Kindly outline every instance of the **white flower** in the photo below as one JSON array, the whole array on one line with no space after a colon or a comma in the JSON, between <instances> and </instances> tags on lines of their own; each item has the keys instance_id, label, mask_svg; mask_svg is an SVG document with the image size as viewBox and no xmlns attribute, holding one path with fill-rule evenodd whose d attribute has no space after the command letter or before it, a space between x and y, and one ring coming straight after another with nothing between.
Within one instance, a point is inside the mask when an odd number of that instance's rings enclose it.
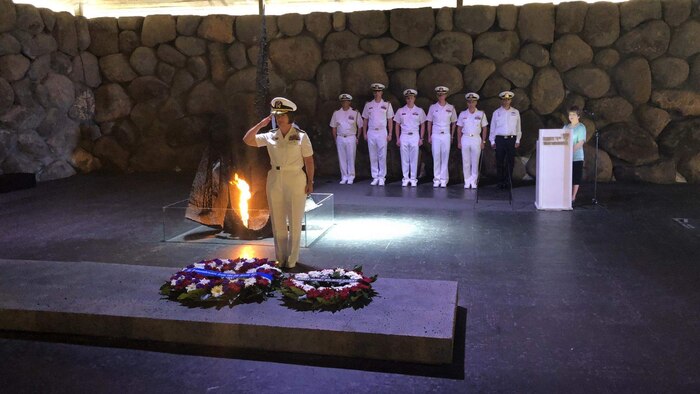
<instances>
[{"instance_id":1,"label":"white flower","mask_svg":"<svg viewBox=\"0 0 700 394\"><path fill-rule=\"evenodd\" d=\"M241 269L244 264L244 262L240 262L236 264L234 268L237 271Z\"/></svg>"},{"instance_id":2,"label":"white flower","mask_svg":"<svg viewBox=\"0 0 700 394\"><path fill-rule=\"evenodd\" d=\"M196 290L196 284L192 283L186 287L186 291L189 292Z\"/></svg>"},{"instance_id":3,"label":"white flower","mask_svg":"<svg viewBox=\"0 0 700 394\"><path fill-rule=\"evenodd\" d=\"M177 284L177 280L173 279L170 284L172 286L176 286Z\"/></svg>"},{"instance_id":4,"label":"white flower","mask_svg":"<svg viewBox=\"0 0 700 394\"><path fill-rule=\"evenodd\" d=\"M205 264L203 263L195 263L194 266L194 268L203 269L205 268Z\"/></svg>"},{"instance_id":5,"label":"white flower","mask_svg":"<svg viewBox=\"0 0 700 394\"><path fill-rule=\"evenodd\" d=\"M325 269L320 271L322 275L332 275L334 272L334 270L332 269Z\"/></svg>"},{"instance_id":6,"label":"white flower","mask_svg":"<svg viewBox=\"0 0 700 394\"><path fill-rule=\"evenodd\" d=\"M254 263L256 260L254 258L251 258L244 260L248 263Z\"/></svg>"},{"instance_id":7,"label":"white flower","mask_svg":"<svg viewBox=\"0 0 700 394\"><path fill-rule=\"evenodd\" d=\"M219 297L224 294L222 285L216 285L218 286L214 286L211 290L211 293L213 297Z\"/></svg>"},{"instance_id":8,"label":"white flower","mask_svg":"<svg viewBox=\"0 0 700 394\"><path fill-rule=\"evenodd\" d=\"M314 287L310 285L302 284L300 287L306 292L307 292L314 289Z\"/></svg>"},{"instance_id":9,"label":"white flower","mask_svg":"<svg viewBox=\"0 0 700 394\"><path fill-rule=\"evenodd\" d=\"M268 264L264 264L259 267L259 268L264 269L276 269Z\"/></svg>"},{"instance_id":10,"label":"white flower","mask_svg":"<svg viewBox=\"0 0 700 394\"><path fill-rule=\"evenodd\" d=\"M255 273L257 272L257 268L252 268L248 270L247 269L246 273Z\"/></svg>"},{"instance_id":11,"label":"white flower","mask_svg":"<svg viewBox=\"0 0 700 394\"><path fill-rule=\"evenodd\" d=\"M308 274L304 273L300 273L295 275L295 279L301 280L305 280L310 278Z\"/></svg>"},{"instance_id":12,"label":"white flower","mask_svg":"<svg viewBox=\"0 0 700 394\"><path fill-rule=\"evenodd\" d=\"M343 275L345 275L346 271L344 269L340 268L335 271L342 276Z\"/></svg>"},{"instance_id":13,"label":"white flower","mask_svg":"<svg viewBox=\"0 0 700 394\"><path fill-rule=\"evenodd\" d=\"M256 281L256 279L254 278L246 278L244 281L244 287L249 287L255 285Z\"/></svg>"},{"instance_id":14,"label":"white flower","mask_svg":"<svg viewBox=\"0 0 700 394\"><path fill-rule=\"evenodd\" d=\"M200 280L199 283L200 284L206 286L209 282L210 284L210 280L209 280L205 278L204 278Z\"/></svg>"},{"instance_id":15,"label":"white flower","mask_svg":"<svg viewBox=\"0 0 700 394\"><path fill-rule=\"evenodd\" d=\"M357 280L358 280L362 279L362 275L360 275L353 271L350 271L346 273L346 277L350 279Z\"/></svg>"}]
</instances>

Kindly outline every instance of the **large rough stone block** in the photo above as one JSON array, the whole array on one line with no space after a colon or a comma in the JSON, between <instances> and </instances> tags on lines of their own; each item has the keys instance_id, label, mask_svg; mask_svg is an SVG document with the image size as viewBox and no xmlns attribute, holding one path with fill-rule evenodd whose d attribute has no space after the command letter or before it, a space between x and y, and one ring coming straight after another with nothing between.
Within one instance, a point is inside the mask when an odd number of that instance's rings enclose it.
<instances>
[{"instance_id":1,"label":"large rough stone block","mask_svg":"<svg viewBox=\"0 0 700 394\"><path fill-rule=\"evenodd\" d=\"M436 17L436 26L439 31L452 31L454 27L453 18L453 8L447 7L443 7L438 10Z\"/></svg>"},{"instance_id":2,"label":"large rough stone block","mask_svg":"<svg viewBox=\"0 0 700 394\"><path fill-rule=\"evenodd\" d=\"M34 35L41 33L44 28L44 23L39 10L35 6L28 4L16 4L16 27Z\"/></svg>"},{"instance_id":3,"label":"large rough stone block","mask_svg":"<svg viewBox=\"0 0 700 394\"><path fill-rule=\"evenodd\" d=\"M426 67L419 72L417 78L417 88L420 95L437 100L434 89L437 86L445 86L449 88L452 93L462 91L463 86L463 79L461 71L453 65L444 63L436 63Z\"/></svg>"},{"instance_id":4,"label":"large rough stone block","mask_svg":"<svg viewBox=\"0 0 700 394\"><path fill-rule=\"evenodd\" d=\"M297 104L299 112L304 115L312 115L316 113L316 103L318 95L318 91L316 87L313 83L306 81L297 81L292 84L289 94L290 99L294 101Z\"/></svg>"},{"instance_id":5,"label":"large rough stone block","mask_svg":"<svg viewBox=\"0 0 700 394\"><path fill-rule=\"evenodd\" d=\"M493 75L485 81L484 85L481 90L481 95L484 97L497 97L501 91L511 90L511 83L506 79L498 75Z\"/></svg>"},{"instance_id":6,"label":"large rough stone block","mask_svg":"<svg viewBox=\"0 0 700 394\"><path fill-rule=\"evenodd\" d=\"M143 24L145 18L138 16L128 16L124 17L118 17L118 27L122 30L141 31Z\"/></svg>"},{"instance_id":7,"label":"large rough stone block","mask_svg":"<svg viewBox=\"0 0 700 394\"><path fill-rule=\"evenodd\" d=\"M42 85L46 90L47 108L54 107L66 112L71 106L75 99L75 91L72 81L63 75L51 72L42 83Z\"/></svg>"},{"instance_id":8,"label":"large rough stone block","mask_svg":"<svg viewBox=\"0 0 700 394\"><path fill-rule=\"evenodd\" d=\"M131 109L132 103L129 97L119 84L112 83L103 85L98 88L95 95L96 104L95 115L95 121L100 122L107 122L116 120L129 115Z\"/></svg>"},{"instance_id":9,"label":"large rough stone block","mask_svg":"<svg viewBox=\"0 0 700 394\"><path fill-rule=\"evenodd\" d=\"M538 67L543 67L550 63L550 54L548 50L542 46L534 43L530 43L523 46L520 50L520 59L525 62L533 66Z\"/></svg>"},{"instance_id":10,"label":"large rough stone block","mask_svg":"<svg viewBox=\"0 0 700 394\"><path fill-rule=\"evenodd\" d=\"M20 54L16 54L14 55L10 55L0 56L0 78L3 78L10 82L19 80L23 78L29 69L30 65L30 61L24 56Z\"/></svg>"},{"instance_id":11,"label":"large rough stone block","mask_svg":"<svg viewBox=\"0 0 700 394\"><path fill-rule=\"evenodd\" d=\"M360 40L360 49L370 54L390 54L395 52L399 47L399 43L392 38L388 37L382 37L380 38L366 38Z\"/></svg>"},{"instance_id":12,"label":"large rough stone block","mask_svg":"<svg viewBox=\"0 0 700 394\"><path fill-rule=\"evenodd\" d=\"M475 60L464 68L463 75L464 87L469 92L478 92L482 87L487 78L495 72L496 66L492 60L480 58Z\"/></svg>"},{"instance_id":13,"label":"large rough stone block","mask_svg":"<svg viewBox=\"0 0 700 394\"><path fill-rule=\"evenodd\" d=\"M565 86L573 91L589 98L599 98L606 94L610 87L610 78L606 72L596 67L590 66L581 66L565 73L564 78Z\"/></svg>"},{"instance_id":14,"label":"large rough stone block","mask_svg":"<svg viewBox=\"0 0 700 394\"><path fill-rule=\"evenodd\" d=\"M565 72L579 65L590 63L593 59L593 53L592 48L576 35L572 34L568 34L561 37L552 45L551 52L551 58L554 65L560 72Z\"/></svg>"},{"instance_id":15,"label":"large rough stone block","mask_svg":"<svg viewBox=\"0 0 700 394\"><path fill-rule=\"evenodd\" d=\"M78 47L80 51L85 51L91 44L92 39L90 33L90 29L88 21L85 17L77 16L75 19L76 31L77 33Z\"/></svg>"},{"instance_id":16,"label":"large rough stone block","mask_svg":"<svg viewBox=\"0 0 700 394\"><path fill-rule=\"evenodd\" d=\"M340 11L337 11L332 14L332 27L334 31L342 31L346 29L347 22L347 18L346 14Z\"/></svg>"},{"instance_id":17,"label":"large rough stone block","mask_svg":"<svg viewBox=\"0 0 700 394\"><path fill-rule=\"evenodd\" d=\"M638 107L635 112L638 122L643 127L648 131L652 138L656 139L661 133L671 120L669 113L661 109L645 104Z\"/></svg>"},{"instance_id":18,"label":"large rough stone block","mask_svg":"<svg viewBox=\"0 0 700 394\"><path fill-rule=\"evenodd\" d=\"M678 163L677 168L679 172L683 175L688 182L693 183L700 183L700 153L695 153L697 154L681 159Z\"/></svg>"},{"instance_id":19,"label":"large rough stone block","mask_svg":"<svg viewBox=\"0 0 700 394\"><path fill-rule=\"evenodd\" d=\"M47 8L40 8L39 11L43 20L45 28L48 32L53 32L55 25L56 17L56 13L53 11Z\"/></svg>"},{"instance_id":20,"label":"large rough stone block","mask_svg":"<svg viewBox=\"0 0 700 394\"><path fill-rule=\"evenodd\" d=\"M115 138L110 136L103 136L94 143L93 154L99 158L107 166L123 171L127 171L129 160L129 152L119 145L119 144Z\"/></svg>"},{"instance_id":21,"label":"large rough stone block","mask_svg":"<svg viewBox=\"0 0 700 394\"><path fill-rule=\"evenodd\" d=\"M295 80L310 80L314 78L317 68L321 62L321 51L319 46L312 38L303 36L279 39L272 42L270 46L270 59L285 79L292 81ZM292 52L295 56L289 56ZM341 33L332 33L335 34L343 34Z\"/></svg>"},{"instance_id":22,"label":"large rough stone block","mask_svg":"<svg viewBox=\"0 0 700 394\"><path fill-rule=\"evenodd\" d=\"M430 50L433 56L438 60L445 63L460 65L465 65L470 63L472 59L473 49L473 43L470 35L459 32L440 32L434 36L430 42Z\"/></svg>"},{"instance_id":23,"label":"large rough stone block","mask_svg":"<svg viewBox=\"0 0 700 394\"><path fill-rule=\"evenodd\" d=\"M356 11L348 14L349 29L354 33L362 37L378 37L383 35L388 29L388 20L385 13L382 11Z\"/></svg>"},{"instance_id":24,"label":"large rough stone block","mask_svg":"<svg viewBox=\"0 0 700 394\"><path fill-rule=\"evenodd\" d=\"M278 30L283 34L289 37L295 36L299 34L303 31L304 27L304 18L301 14L295 13L289 13L291 14L280 15L277 20Z\"/></svg>"},{"instance_id":25,"label":"large rough stone block","mask_svg":"<svg viewBox=\"0 0 700 394\"><path fill-rule=\"evenodd\" d=\"M248 45L254 45L259 43L261 38L261 28L262 20L259 15L248 15L237 17L235 21L235 38ZM267 33L267 42L277 35L277 24L276 17L272 16L266 16L265 21ZM203 20L202 25L205 24Z\"/></svg>"},{"instance_id":26,"label":"large rough stone block","mask_svg":"<svg viewBox=\"0 0 700 394\"><path fill-rule=\"evenodd\" d=\"M502 76L512 82L515 86L524 88L530 84L533 76L533 70L531 66L520 60L514 59L516 60L510 60L504 63L499 66L499 71Z\"/></svg>"},{"instance_id":27,"label":"large rough stone block","mask_svg":"<svg viewBox=\"0 0 700 394\"><path fill-rule=\"evenodd\" d=\"M13 30L16 26L16 21L17 17L16 10L14 3L10 0L0 0L0 33L9 31Z\"/></svg>"},{"instance_id":28,"label":"large rough stone block","mask_svg":"<svg viewBox=\"0 0 700 394\"><path fill-rule=\"evenodd\" d=\"M620 30L619 10L617 4L606 2L597 2L589 5L585 20L582 36L587 43L594 47L603 47L608 46L615 42L619 36Z\"/></svg>"},{"instance_id":29,"label":"large rough stone block","mask_svg":"<svg viewBox=\"0 0 700 394\"><path fill-rule=\"evenodd\" d=\"M522 6L519 11L518 20L518 31L520 39L524 42L534 42L540 44L550 44L554 41L555 19L555 9L553 4L527 4Z\"/></svg>"},{"instance_id":30,"label":"large rough stone block","mask_svg":"<svg viewBox=\"0 0 700 394\"><path fill-rule=\"evenodd\" d=\"M387 59L387 68L392 69L420 69L433 62L433 58L428 50L420 48L405 47L392 54Z\"/></svg>"},{"instance_id":31,"label":"large rough stone block","mask_svg":"<svg viewBox=\"0 0 700 394\"><path fill-rule=\"evenodd\" d=\"M40 182L66 178L75 175L76 173L75 169L67 162L63 160L56 160L47 166L37 174L37 180Z\"/></svg>"},{"instance_id":32,"label":"large rough stone block","mask_svg":"<svg viewBox=\"0 0 700 394\"><path fill-rule=\"evenodd\" d=\"M700 150L700 118L693 118L672 122L663 130L658 139L659 147L661 152L666 155L672 157L677 161L681 161L690 157L697 155Z\"/></svg>"},{"instance_id":33,"label":"large rough stone block","mask_svg":"<svg viewBox=\"0 0 700 394\"><path fill-rule=\"evenodd\" d=\"M19 54L22 47L20 43L15 37L8 33L0 34L0 56L11 54Z\"/></svg>"},{"instance_id":34,"label":"large rough stone block","mask_svg":"<svg viewBox=\"0 0 700 394\"><path fill-rule=\"evenodd\" d=\"M320 65L316 74L316 85L318 88L319 97L324 101L331 101L336 99L341 92L342 85L340 65L337 61L331 61Z\"/></svg>"},{"instance_id":35,"label":"large rough stone block","mask_svg":"<svg viewBox=\"0 0 700 394\"><path fill-rule=\"evenodd\" d=\"M126 55L130 55L135 49L141 46L141 42L139 34L137 32L129 30L125 30L120 32L119 37L119 48L120 52Z\"/></svg>"},{"instance_id":36,"label":"large rough stone block","mask_svg":"<svg viewBox=\"0 0 700 394\"><path fill-rule=\"evenodd\" d=\"M571 2L563 2L557 5L556 10L556 33L560 34L573 33L580 33L583 29L585 20L588 9L588 3L581 1L573 1Z\"/></svg>"},{"instance_id":37,"label":"large rough stone block","mask_svg":"<svg viewBox=\"0 0 700 394\"><path fill-rule=\"evenodd\" d=\"M520 41L517 34L511 31L506 31L502 32L487 32L479 35L475 42L474 47L476 53L489 58L497 62L501 62L514 57L520 48Z\"/></svg>"},{"instance_id":38,"label":"large rough stone block","mask_svg":"<svg viewBox=\"0 0 700 394\"><path fill-rule=\"evenodd\" d=\"M197 33L198 36L211 41L228 44L234 42L234 17L227 15L209 15L202 18L201 23L198 24ZM246 18L242 18L245 20L241 24L241 32L243 36L244 42L248 43L247 41L257 42L260 28L258 23L258 31L256 32L247 30L252 28ZM269 37L273 37L276 33L276 25L274 17L266 17L267 30ZM194 20L185 20L183 23L183 29L188 30L197 22ZM256 21L260 21L259 16Z\"/></svg>"},{"instance_id":39,"label":"large rough stone block","mask_svg":"<svg viewBox=\"0 0 700 394\"><path fill-rule=\"evenodd\" d=\"M653 103L666 110L679 112L684 116L700 116L700 93L695 91L683 90L657 90L652 93L651 100Z\"/></svg>"},{"instance_id":40,"label":"large rough stone block","mask_svg":"<svg viewBox=\"0 0 700 394\"><path fill-rule=\"evenodd\" d=\"M651 71L654 85L661 88L672 88L681 85L688 77L690 68L687 62L682 59L670 57L663 57L654 60L651 64Z\"/></svg>"},{"instance_id":41,"label":"large rough stone block","mask_svg":"<svg viewBox=\"0 0 700 394\"><path fill-rule=\"evenodd\" d=\"M187 69L192 75L197 82L206 78L208 71L208 64L205 57L199 56L201 57L192 57L187 60ZM165 63L161 63L162 66Z\"/></svg>"},{"instance_id":42,"label":"large rough stone block","mask_svg":"<svg viewBox=\"0 0 700 394\"><path fill-rule=\"evenodd\" d=\"M316 39L317 41L322 42L325 37L331 30L331 15L327 13L313 12L314 13L307 14L304 19L306 28Z\"/></svg>"},{"instance_id":43,"label":"large rough stone block","mask_svg":"<svg viewBox=\"0 0 700 394\"><path fill-rule=\"evenodd\" d=\"M4 78L0 78L0 112L2 112L9 108L13 104L14 100L14 92L12 86Z\"/></svg>"},{"instance_id":44,"label":"large rough stone block","mask_svg":"<svg viewBox=\"0 0 700 394\"><path fill-rule=\"evenodd\" d=\"M144 18L141 34L141 41L144 46L151 47L174 40L176 37L176 20L174 16L168 15L150 15Z\"/></svg>"},{"instance_id":45,"label":"large rough stone block","mask_svg":"<svg viewBox=\"0 0 700 394\"><path fill-rule=\"evenodd\" d=\"M633 111L632 105L624 99L620 97L610 97L608 98L601 98L588 101L587 108L598 117L610 123L629 121Z\"/></svg>"},{"instance_id":46,"label":"large rough stone block","mask_svg":"<svg viewBox=\"0 0 700 394\"><path fill-rule=\"evenodd\" d=\"M651 70L646 59L639 57L636 57L623 60L615 71L614 76L616 86L620 95L633 103L638 104L648 101L651 94Z\"/></svg>"},{"instance_id":47,"label":"large rough stone block","mask_svg":"<svg viewBox=\"0 0 700 394\"><path fill-rule=\"evenodd\" d=\"M499 28L503 30L515 30L517 25L518 15L518 9L515 5L509 4L499 4L497 7L497 19Z\"/></svg>"},{"instance_id":48,"label":"large rough stone block","mask_svg":"<svg viewBox=\"0 0 700 394\"><path fill-rule=\"evenodd\" d=\"M74 150L71 157L70 164L77 169L82 173L89 173L101 169L102 165L100 160L84 149L79 147Z\"/></svg>"},{"instance_id":49,"label":"large rough stone block","mask_svg":"<svg viewBox=\"0 0 700 394\"><path fill-rule=\"evenodd\" d=\"M127 56L123 54L113 54L115 55L110 55L100 58L99 63L101 70L106 79L112 82L129 82L138 76L131 67Z\"/></svg>"},{"instance_id":50,"label":"large rough stone block","mask_svg":"<svg viewBox=\"0 0 700 394\"><path fill-rule=\"evenodd\" d=\"M594 58L594 63L599 66L605 69L610 69L617 65L620 60L620 56L619 52L611 48L607 48L601 50L597 52Z\"/></svg>"},{"instance_id":51,"label":"large rough stone block","mask_svg":"<svg viewBox=\"0 0 700 394\"><path fill-rule=\"evenodd\" d=\"M389 88L392 94L398 97L403 96L403 90L410 88L417 88L417 74L415 70L397 70L391 74L390 79L390 83Z\"/></svg>"},{"instance_id":52,"label":"large rough stone block","mask_svg":"<svg viewBox=\"0 0 700 394\"><path fill-rule=\"evenodd\" d=\"M355 96L367 95L368 86L372 83L376 82L388 85L389 78L384 67L384 63L382 57L378 55L369 55L362 57L353 59L349 61L345 66L342 73L343 83L343 91Z\"/></svg>"},{"instance_id":53,"label":"large rough stone block","mask_svg":"<svg viewBox=\"0 0 700 394\"><path fill-rule=\"evenodd\" d=\"M530 88L531 92L531 103L533 110L542 115L549 114L553 112L560 106L564 99L566 93L564 89L564 85L559 73L553 67L547 67L539 70L534 77Z\"/></svg>"},{"instance_id":54,"label":"large rough stone block","mask_svg":"<svg viewBox=\"0 0 700 394\"><path fill-rule=\"evenodd\" d=\"M650 20L661 19L662 15L661 0L630 0L619 4L621 25L624 30L629 30L635 27L641 23Z\"/></svg>"},{"instance_id":55,"label":"large rough stone block","mask_svg":"<svg viewBox=\"0 0 700 394\"><path fill-rule=\"evenodd\" d=\"M196 114L217 113L224 107L222 94L212 82L208 81L204 81L193 88L187 97L186 107L189 114Z\"/></svg>"},{"instance_id":56,"label":"large rough stone block","mask_svg":"<svg viewBox=\"0 0 700 394\"><path fill-rule=\"evenodd\" d=\"M624 35L617 41L616 46L619 51L625 54L638 54L644 56L649 59L654 59L664 54L669 46L671 35L670 29L666 23L658 20L645 23Z\"/></svg>"},{"instance_id":57,"label":"large rough stone block","mask_svg":"<svg viewBox=\"0 0 700 394\"><path fill-rule=\"evenodd\" d=\"M157 49L156 54L160 60L177 67L180 68L184 67L186 63L186 57L174 47L168 44L160 44Z\"/></svg>"},{"instance_id":58,"label":"large rough stone block","mask_svg":"<svg viewBox=\"0 0 700 394\"><path fill-rule=\"evenodd\" d=\"M158 61L155 51L151 48L145 47L139 47L134 50L129 59L130 64L136 72L140 75L154 75Z\"/></svg>"},{"instance_id":59,"label":"large rough stone block","mask_svg":"<svg viewBox=\"0 0 700 394\"><path fill-rule=\"evenodd\" d=\"M689 86L697 90L700 90L700 56L696 56L690 65L690 70L688 78L688 82Z\"/></svg>"},{"instance_id":60,"label":"large rough stone block","mask_svg":"<svg viewBox=\"0 0 700 394\"><path fill-rule=\"evenodd\" d=\"M164 100L169 96L170 90L169 86L158 78L151 76L143 76L135 79L129 84L128 91L129 94L132 99L137 102L152 101L160 101Z\"/></svg>"},{"instance_id":61,"label":"large rough stone block","mask_svg":"<svg viewBox=\"0 0 700 394\"><path fill-rule=\"evenodd\" d=\"M692 0L661 0L663 12L663 18L667 24L673 27L678 26L687 20L691 13L692 7Z\"/></svg>"},{"instance_id":62,"label":"large rough stone block","mask_svg":"<svg viewBox=\"0 0 700 394\"><path fill-rule=\"evenodd\" d=\"M659 154L657 144L646 131L639 126L631 123L616 123L605 127L601 132L600 139L600 147L613 156L635 166L653 163L659 159Z\"/></svg>"},{"instance_id":63,"label":"large rough stone block","mask_svg":"<svg viewBox=\"0 0 700 394\"><path fill-rule=\"evenodd\" d=\"M360 36L348 31L330 33L325 40L323 50L323 60L338 60L358 57L366 54L360 49L359 44Z\"/></svg>"},{"instance_id":64,"label":"large rough stone block","mask_svg":"<svg viewBox=\"0 0 700 394\"><path fill-rule=\"evenodd\" d=\"M176 30L179 35L188 36L192 36L196 34L199 26L202 20L202 16L188 15L181 15L177 17ZM231 36L232 34L233 28L231 25Z\"/></svg>"},{"instance_id":65,"label":"large rough stone block","mask_svg":"<svg viewBox=\"0 0 700 394\"><path fill-rule=\"evenodd\" d=\"M257 71L255 67L248 67L233 74L226 82L224 91L227 98L228 97L240 93L257 93L256 78ZM270 92L278 92L283 93L285 92L286 84L282 78L273 71L271 70L269 74L270 88Z\"/></svg>"},{"instance_id":66,"label":"large rough stone block","mask_svg":"<svg viewBox=\"0 0 700 394\"><path fill-rule=\"evenodd\" d=\"M700 53L700 40L696 39L700 36L700 22L695 20L689 20L684 23L674 30L670 44L668 49L668 53L677 57L686 58L695 55L696 53Z\"/></svg>"},{"instance_id":67,"label":"large rough stone block","mask_svg":"<svg viewBox=\"0 0 700 394\"><path fill-rule=\"evenodd\" d=\"M496 8L492 6L480 5L471 6L457 7L454 12L454 25L457 30L470 34L480 34L489 30L495 21L496 15Z\"/></svg>"},{"instance_id":68,"label":"large rough stone block","mask_svg":"<svg viewBox=\"0 0 700 394\"><path fill-rule=\"evenodd\" d=\"M89 52L99 57L117 53L119 52L119 44L118 37L119 31L116 19L108 17L102 17L87 20L89 31ZM77 26L80 32L80 25L78 24ZM77 19L76 23L83 20Z\"/></svg>"},{"instance_id":69,"label":"large rough stone block","mask_svg":"<svg viewBox=\"0 0 700 394\"><path fill-rule=\"evenodd\" d=\"M32 36L31 34L24 32L16 32L15 34L22 46L22 53L31 59L34 59L40 56L54 52L57 48L57 43L55 38L48 34L42 33Z\"/></svg>"},{"instance_id":70,"label":"large rough stone block","mask_svg":"<svg viewBox=\"0 0 700 394\"><path fill-rule=\"evenodd\" d=\"M246 67L248 65L248 61L246 55L246 50L245 45L240 42L234 42L226 51L227 58L229 62L235 69L239 70Z\"/></svg>"},{"instance_id":71,"label":"large rough stone block","mask_svg":"<svg viewBox=\"0 0 700 394\"><path fill-rule=\"evenodd\" d=\"M663 159L654 163L646 165L638 166L629 165L622 163L615 163L613 170L616 181L639 182L646 182L660 184L671 184L676 182L676 165L673 160Z\"/></svg>"},{"instance_id":72,"label":"large rough stone block","mask_svg":"<svg viewBox=\"0 0 700 394\"><path fill-rule=\"evenodd\" d=\"M67 55L74 56L78 54L78 38L75 23L75 18L70 14L66 12L60 12L56 14L56 24L53 32L57 42L58 49Z\"/></svg>"},{"instance_id":73,"label":"large rough stone block","mask_svg":"<svg viewBox=\"0 0 700 394\"><path fill-rule=\"evenodd\" d=\"M432 8L421 8L417 9L395 9L390 12L390 33L396 40L407 45L415 47L420 47L427 46L435 31L435 20Z\"/></svg>"},{"instance_id":74,"label":"large rough stone block","mask_svg":"<svg viewBox=\"0 0 700 394\"><path fill-rule=\"evenodd\" d=\"M175 41L175 47L182 53L187 56L198 56L202 55L206 53L206 42L202 39L194 37L180 36Z\"/></svg>"},{"instance_id":75,"label":"large rough stone block","mask_svg":"<svg viewBox=\"0 0 700 394\"><path fill-rule=\"evenodd\" d=\"M79 67L82 71L80 75L80 79L84 79L85 84L90 87L95 88L101 85L102 81L98 60L95 56L88 52L83 52L74 59L74 70L79 71L75 66L79 65Z\"/></svg>"}]
</instances>

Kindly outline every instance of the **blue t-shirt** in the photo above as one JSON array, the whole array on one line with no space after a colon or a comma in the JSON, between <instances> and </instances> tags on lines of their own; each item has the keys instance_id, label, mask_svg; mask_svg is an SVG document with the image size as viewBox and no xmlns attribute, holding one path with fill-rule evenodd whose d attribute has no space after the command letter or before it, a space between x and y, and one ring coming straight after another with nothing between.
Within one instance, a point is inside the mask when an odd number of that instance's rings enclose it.
<instances>
[{"instance_id":1,"label":"blue t-shirt","mask_svg":"<svg viewBox=\"0 0 700 394\"><path fill-rule=\"evenodd\" d=\"M586 129L584 123L579 123L575 126L570 125L572 124L567 124L565 127L572 130L573 146L580 142L586 140ZM580 149L574 150L573 155L572 161L584 161L584 150L582 145Z\"/></svg>"}]
</instances>

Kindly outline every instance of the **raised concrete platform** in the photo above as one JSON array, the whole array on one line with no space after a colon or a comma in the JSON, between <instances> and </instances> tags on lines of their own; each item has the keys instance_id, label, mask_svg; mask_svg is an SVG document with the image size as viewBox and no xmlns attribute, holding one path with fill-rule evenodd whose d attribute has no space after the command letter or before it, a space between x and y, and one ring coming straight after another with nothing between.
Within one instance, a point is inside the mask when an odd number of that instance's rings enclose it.
<instances>
[{"instance_id":1,"label":"raised concrete platform","mask_svg":"<svg viewBox=\"0 0 700 394\"><path fill-rule=\"evenodd\" d=\"M359 310L347 309L336 312L300 312L286 308L278 298L258 304L247 304L219 310L214 309L188 308L161 298L157 289L178 269L170 268L84 262L75 263L0 259L0 329L30 332L79 335L239 348L363 358L433 364L446 364L452 362L458 289L457 282L379 278L374 286L378 294L369 305Z\"/></svg>"}]
</instances>

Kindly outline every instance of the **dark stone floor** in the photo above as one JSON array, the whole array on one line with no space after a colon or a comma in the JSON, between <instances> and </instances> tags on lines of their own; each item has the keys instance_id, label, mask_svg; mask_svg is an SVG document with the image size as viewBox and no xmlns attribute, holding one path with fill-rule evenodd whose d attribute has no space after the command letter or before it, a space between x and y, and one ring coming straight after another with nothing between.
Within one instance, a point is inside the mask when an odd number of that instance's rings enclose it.
<instances>
[{"instance_id":1,"label":"dark stone floor","mask_svg":"<svg viewBox=\"0 0 700 394\"><path fill-rule=\"evenodd\" d=\"M52 337L0 332L0 384L4 392L292 392L583 392L700 392L700 185L601 184L597 198L604 206L583 206L569 212L540 212L533 209L534 187L526 184L514 189L512 205L507 194L486 186L478 192L463 189L461 184L434 190L429 182L407 190L394 183L382 188L369 186L366 180L344 187L333 181L317 184L317 192L335 192L336 225L310 248L302 249L301 262L316 267L364 265L365 271L382 277L457 280L460 285L458 338L453 365L436 367L286 354L260 354L230 350L177 347L161 343L128 343L90 338ZM161 242L161 206L186 198L192 174L142 174L125 176L91 175L44 183L35 188L0 195L0 258L87 261L180 267L200 258L236 257L245 246ZM591 201L592 185L584 185L578 203ZM272 247L254 246L254 254L272 257ZM686 229L671 219L688 217L696 229Z\"/></svg>"}]
</instances>

